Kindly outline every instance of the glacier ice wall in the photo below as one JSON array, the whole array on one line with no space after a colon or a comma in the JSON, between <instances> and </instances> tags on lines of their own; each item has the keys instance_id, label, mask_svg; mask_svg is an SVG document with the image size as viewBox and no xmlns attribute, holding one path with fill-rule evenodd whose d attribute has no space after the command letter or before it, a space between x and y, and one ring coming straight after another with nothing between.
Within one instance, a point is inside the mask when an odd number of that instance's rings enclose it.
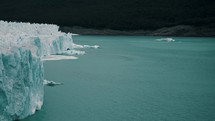
<instances>
[{"instance_id":1,"label":"glacier ice wall","mask_svg":"<svg viewBox=\"0 0 215 121\"><path fill-rule=\"evenodd\" d=\"M30 50L26 50L21 48L8 55L2 54L0 56L0 120L3 121L8 121L23 118L29 115L34 114L36 110L40 109L43 103L43 82L44 78L43 74L43 65L39 58L34 58L32 55Z\"/></svg>"},{"instance_id":2,"label":"glacier ice wall","mask_svg":"<svg viewBox=\"0 0 215 121\"><path fill-rule=\"evenodd\" d=\"M88 49L90 46L85 45L85 46L73 44L72 35L71 33L65 33L58 31L59 27L57 25L41 24L20 23L0 21L0 121L10 121L24 118L35 113L35 111L40 109L43 104L44 87L43 83L44 79L44 71L43 66L42 57L54 54L62 54L71 55L80 53L84 53L74 49L87 47ZM97 48L98 46L91 46Z\"/></svg>"}]
</instances>

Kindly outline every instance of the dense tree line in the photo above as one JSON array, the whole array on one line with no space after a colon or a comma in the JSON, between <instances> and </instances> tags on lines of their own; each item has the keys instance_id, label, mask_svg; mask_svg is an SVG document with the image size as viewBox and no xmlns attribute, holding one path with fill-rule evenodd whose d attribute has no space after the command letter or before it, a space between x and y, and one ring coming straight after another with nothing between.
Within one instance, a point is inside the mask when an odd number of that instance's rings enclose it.
<instances>
[{"instance_id":1,"label":"dense tree line","mask_svg":"<svg viewBox=\"0 0 215 121\"><path fill-rule=\"evenodd\" d=\"M21 21L43 23L52 23L57 24L63 26L78 26L101 29L106 28L121 30L148 29L148 30L177 25L187 25L202 26L215 27L215 0L6 0L4 1L2 0L0 7L0 19L10 21Z\"/></svg>"}]
</instances>

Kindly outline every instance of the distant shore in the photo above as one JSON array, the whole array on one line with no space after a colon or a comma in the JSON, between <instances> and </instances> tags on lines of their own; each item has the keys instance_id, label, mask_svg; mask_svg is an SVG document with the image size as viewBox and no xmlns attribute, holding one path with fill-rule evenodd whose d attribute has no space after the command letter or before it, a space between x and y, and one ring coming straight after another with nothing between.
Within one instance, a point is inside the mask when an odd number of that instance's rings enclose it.
<instances>
[{"instance_id":1,"label":"distant shore","mask_svg":"<svg viewBox=\"0 0 215 121\"><path fill-rule=\"evenodd\" d=\"M73 27L60 27L60 30L64 32L69 32L82 35L137 35L154 36L179 36L202 37L215 37L215 28L205 27L195 27L187 25L177 25L179 26L168 27L164 27L159 29L153 30L128 30L122 31L122 30L104 29L96 29L80 27L77 26Z\"/></svg>"}]
</instances>

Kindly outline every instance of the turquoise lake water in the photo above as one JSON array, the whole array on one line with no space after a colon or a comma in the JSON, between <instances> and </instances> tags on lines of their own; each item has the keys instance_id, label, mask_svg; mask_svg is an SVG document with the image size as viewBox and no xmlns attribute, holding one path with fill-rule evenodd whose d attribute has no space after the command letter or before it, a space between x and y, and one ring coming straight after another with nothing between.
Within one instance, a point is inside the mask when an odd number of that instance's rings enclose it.
<instances>
[{"instance_id":1,"label":"turquoise lake water","mask_svg":"<svg viewBox=\"0 0 215 121\"><path fill-rule=\"evenodd\" d=\"M21 121L215 121L215 38L202 38L180 37L172 37L177 41L173 42L163 42L154 40L162 37L127 36L74 36L74 40L77 44L100 45L101 49L83 49L87 52L77 60L48 61L44 63L45 71L45 79L63 83L63 85L52 87L45 87L45 96L43 108L32 116Z\"/></svg>"}]
</instances>

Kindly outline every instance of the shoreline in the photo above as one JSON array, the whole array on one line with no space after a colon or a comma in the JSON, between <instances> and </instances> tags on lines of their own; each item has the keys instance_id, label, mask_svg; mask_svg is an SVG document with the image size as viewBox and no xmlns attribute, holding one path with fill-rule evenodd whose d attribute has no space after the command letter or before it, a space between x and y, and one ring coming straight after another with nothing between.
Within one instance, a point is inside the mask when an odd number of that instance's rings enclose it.
<instances>
[{"instance_id":1,"label":"shoreline","mask_svg":"<svg viewBox=\"0 0 215 121\"><path fill-rule=\"evenodd\" d=\"M122 30L104 29L98 29L79 27L80 26L68 27L69 26L60 27L60 31L64 32L68 32L73 33L80 35L129 35L133 36L137 35L152 36L173 36L192 37L215 37L215 28L205 27L195 27L187 25L178 25L176 26L168 27L164 27L159 29L153 30Z\"/></svg>"}]
</instances>

